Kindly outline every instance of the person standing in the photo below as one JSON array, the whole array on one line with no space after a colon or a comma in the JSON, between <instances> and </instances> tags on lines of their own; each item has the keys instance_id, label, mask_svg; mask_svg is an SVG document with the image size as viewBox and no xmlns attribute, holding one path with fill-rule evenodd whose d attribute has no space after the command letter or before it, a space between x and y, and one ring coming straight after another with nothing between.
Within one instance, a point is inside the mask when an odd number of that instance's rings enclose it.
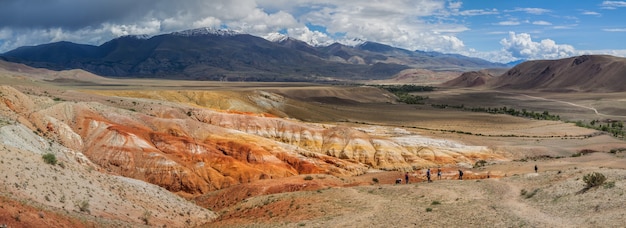
<instances>
[{"instance_id":1,"label":"person standing","mask_svg":"<svg viewBox=\"0 0 626 228\"><path fill-rule=\"evenodd\" d=\"M426 175L427 177L427 179L429 183L432 182L431 179L431 173L430 169L427 169Z\"/></svg>"},{"instance_id":2,"label":"person standing","mask_svg":"<svg viewBox=\"0 0 626 228\"><path fill-rule=\"evenodd\" d=\"M405 174L405 184L408 184L409 182L409 174L407 171Z\"/></svg>"},{"instance_id":3,"label":"person standing","mask_svg":"<svg viewBox=\"0 0 626 228\"><path fill-rule=\"evenodd\" d=\"M536 164L534 167L535 173L539 172L538 171L538 168Z\"/></svg>"},{"instance_id":4,"label":"person standing","mask_svg":"<svg viewBox=\"0 0 626 228\"><path fill-rule=\"evenodd\" d=\"M460 168L459 170L459 180L462 180L463 178L463 172Z\"/></svg>"},{"instance_id":5,"label":"person standing","mask_svg":"<svg viewBox=\"0 0 626 228\"><path fill-rule=\"evenodd\" d=\"M441 180L442 173L440 168L438 168L437 177L438 175L438 180Z\"/></svg>"}]
</instances>

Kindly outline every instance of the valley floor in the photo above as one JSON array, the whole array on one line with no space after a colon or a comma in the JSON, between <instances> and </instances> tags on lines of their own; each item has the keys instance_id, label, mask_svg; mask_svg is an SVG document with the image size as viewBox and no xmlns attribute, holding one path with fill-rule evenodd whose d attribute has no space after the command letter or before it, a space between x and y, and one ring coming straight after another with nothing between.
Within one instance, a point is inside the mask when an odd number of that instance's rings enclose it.
<instances>
[{"instance_id":1,"label":"valley floor","mask_svg":"<svg viewBox=\"0 0 626 228\"><path fill-rule=\"evenodd\" d=\"M215 222L205 225L205 227L459 227L622 227L626 218L626 170L615 168L593 168L591 163L582 161L590 158L578 160L578 165L553 165L559 161L539 161L540 172L536 173L531 169L535 163L529 162L508 164L515 167L507 177L463 180L450 179L406 184L379 184L351 187L329 187L316 190L276 194L251 198L219 211L221 215ZM598 171L607 177L606 184L584 191L583 175ZM378 174L381 180L402 177L401 173ZM589 155L595 160L604 160L606 155ZM495 169L503 168L499 166L489 167ZM360 178L372 178L366 175Z\"/></svg>"}]
</instances>

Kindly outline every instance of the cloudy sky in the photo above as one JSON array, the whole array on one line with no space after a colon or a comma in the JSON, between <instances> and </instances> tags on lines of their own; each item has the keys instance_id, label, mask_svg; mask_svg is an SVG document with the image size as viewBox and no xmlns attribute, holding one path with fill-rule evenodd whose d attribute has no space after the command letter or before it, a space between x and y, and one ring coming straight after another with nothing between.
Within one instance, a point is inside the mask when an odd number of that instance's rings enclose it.
<instances>
[{"instance_id":1,"label":"cloudy sky","mask_svg":"<svg viewBox=\"0 0 626 228\"><path fill-rule=\"evenodd\" d=\"M497 62L506 62L522 59L552 59L584 54L608 54L626 57L626 1L602 1L594 0L574 1L528 0L520 1L498 0L378 0L367 1L357 0L135 0L0 0L0 54L21 46L62 41L98 45L119 36L140 34L155 35L201 27L226 28L263 37L273 33L281 33L317 45L339 42L348 44L355 39L378 42L411 50L435 51L473 56Z\"/></svg>"}]
</instances>

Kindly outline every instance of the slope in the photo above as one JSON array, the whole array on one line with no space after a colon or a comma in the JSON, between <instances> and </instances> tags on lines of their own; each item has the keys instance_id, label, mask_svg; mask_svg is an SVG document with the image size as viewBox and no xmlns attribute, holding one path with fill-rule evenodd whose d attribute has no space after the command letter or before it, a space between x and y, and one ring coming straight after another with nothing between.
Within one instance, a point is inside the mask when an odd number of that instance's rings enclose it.
<instances>
[{"instance_id":1,"label":"slope","mask_svg":"<svg viewBox=\"0 0 626 228\"><path fill-rule=\"evenodd\" d=\"M522 90L559 91L607 92L611 92L626 91L626 84L622 82L626 79L626 58L602 55L585 55L557 60L546 60L526 61L516 66L501 76L489 83L492 88Z\"/></svg>"}]
</instances>

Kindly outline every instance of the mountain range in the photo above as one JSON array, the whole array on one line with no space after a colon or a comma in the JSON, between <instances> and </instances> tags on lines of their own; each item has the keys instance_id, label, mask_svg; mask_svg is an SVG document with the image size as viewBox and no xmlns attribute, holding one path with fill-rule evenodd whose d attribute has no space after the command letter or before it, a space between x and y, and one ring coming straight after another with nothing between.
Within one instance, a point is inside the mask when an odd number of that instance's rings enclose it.
<instances>
[{"instance_id":1,"label":"mountain range","mask_svg":"<svg viewBox=\"0 0 626 228\"><path fill-rule=\"evenodd\" d=\"M242 34L227 30L218 30L203 28L148 37L144 36L124 36L109 41L99 46L72 43L65 41L34 46L21 47L0 55L0 59L24 64L34 67L56 70L82 69L98 75L113 77L139 77L204 80L253 81L318 81L380 79L390 78L402 70L413 68L462 71L489 68L507 68L505 64L493 63L482 59L453 54L446 54L435 52L412 51L378 43L364 41L352 46L336 43L326 46L312 46L305 42L288 37L279 37L269 40L247 34Z\"/></svg>"},{"instance_id":2,"label":"mountain range","mask_svg":"<svg viewBox=\"0 0 626 228\"><path fill-rule=\"evenodd\" d=\"M494 89L527 90L531 90L553 92L621 92L626 91L626 84L623 83L626 76L626 58L604 55L583 55L568 58L553 60L538 60L528 61L521 63L501 74L493 74L487 71L483 71L467 72L452 80L443 83L444 86L455 87L473 87L482 86Z\"/></svg>"}]
</instances>

